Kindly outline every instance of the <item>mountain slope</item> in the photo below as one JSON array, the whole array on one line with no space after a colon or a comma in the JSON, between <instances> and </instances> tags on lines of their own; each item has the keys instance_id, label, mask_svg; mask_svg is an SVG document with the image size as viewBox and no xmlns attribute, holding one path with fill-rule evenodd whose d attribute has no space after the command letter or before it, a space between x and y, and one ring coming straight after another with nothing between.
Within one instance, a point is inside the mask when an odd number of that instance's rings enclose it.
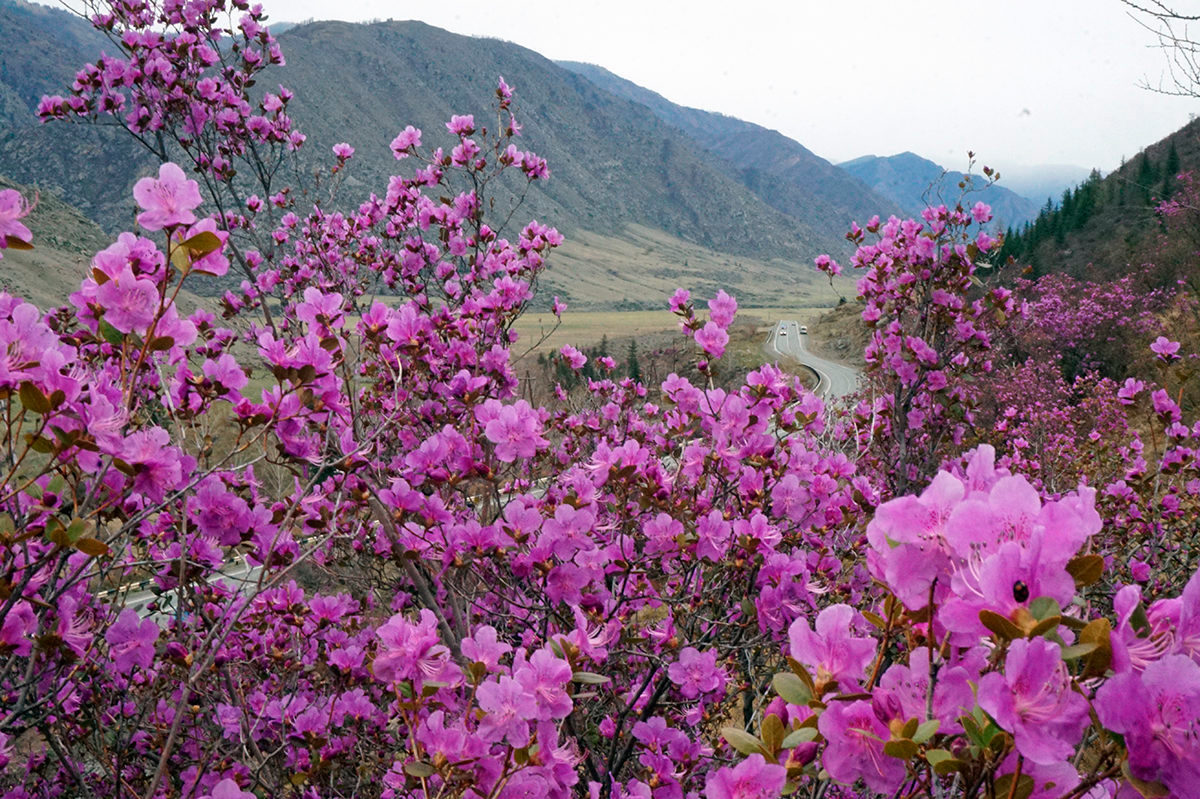
<instances>
[{"instance_id":1,"label":"mountain slope","mask_svg":"<svg viewBox=\"0 0 1200 799\"><path fill-rule=\"evenodd\" d=\"M151 158L125 136L112 129L61 124L41 125L35 114L41 95L63 93L82 64L93 60L105 49L114 50L110 42L78 17L66 11L17 0L0 0L0 105L0 172L24 184L52 187L77 208L109 230L133 224L133 207L129 192L139 175L152 169Z\"/></svg>"},{"instance_id":2,"label":"mountain slope","mask_svg":"<svg viewBox=\"0 0 1200 799\"><path fill-rule=\"evenodd\" d=\"M282 84L296 91L289 112L309 140L302 152L305 169L327 169L333 160L329 147L346 139L358 150L344 176L343 199L352 205L386 188L388 175L412 165L395 162L387 144L408 123L424 129L426 146L450 142L444 123L453 113L474 113L479 126L486 125L500 74L517 88L517 112L524 129L519 145L548 159L553 177L525 192L521 180L499 184L497 212L501 219L523 193L513 224L535 217L577 238L567 270L549 275L548 286L587 306L659 306L666 298L628 287L612 277L655 263L696 285L714 282L697 265L711 264L729 287L751 301L770 302L782 296L810 298L809 281L795 279L817 253L844 251L843 221L828 225L829 215L797 218L772 207L734 176L734 170L639 104L620 98L533 52L505 42L459 36L414 21L361 24L318 22L288 28L279 38L289 64L266 73L265 85ZM0 32L21 31L22 36L6 35L0 66L0 169L20 182L52 188L112 232L132 225L131 184L155 168L149 157L114 130L64 124L39 125L34 112L42 93L63 93L79 66L97 57L107 42L77 17L17 0L0 0ZM636 240L643 251L637 265L610 262L622 239ZM606 270L604 280L583 280L589 270Z\"/></svg>"},{"instance_id":3,"label":"mountain slope","mask_svg":"<svg viewBox=\"0 0 1200 799\"><path fill-rule=\"evenodd\" d=\"M861 221L875 214L885 215L900 211L894 202L874 192L861 182L777 131L721 114L678 105L597 65L563 61L558 63L612 93L647 107L661 120L680 130L700 146L721 159L720 166L775 209L841 235L852 221Z\"/></svg>"},{"instance_id":4,"label":"mountain slope","mask_svg":"<svg viewBox=\"0 0 1200 799\"><path fill-rule=\"evenodd\" d=\"M840 168L855 176L876 191L899 204L908 216L917 216L930 202L951 204L958 200L958 184L964 180L964 173L945 170L937 164L910 152L905 152L888 157L865 156L840 164ZM998 183L968 195L969 203L983 201L992 207L994 219L1001 228L1021 224L1035 217L1039 209L1037 204L1005 188ZM977 186L983 186L987 180L977 174L973 179Z\"/></svg>"},{"instance_id":5,"label":"mountain slope","mask_svg":"<svg viewBox=\"0 0 1200 799\"><path fill-rule=\"evenodd\" d=\"M1010 232L1000 256L1012 256L1020 267L1030 267L1033 275L1064 271L1080 279L1103 280L1115 279L1133 270L1146 269L1146 280L1155 285L1171 284L1178 277L1193 279L1196 274L1195 255L1200 237L1194 199L1187 199L1186 184L1200 169L1200 120L1196 120L1149 147L1103 178L1097 172L1065 194L1059 206L1039 214L1035 221ZM1165 199L1181 200L1183 215L1166 225L1154 209Z\"/></svg>"}]
</instances>

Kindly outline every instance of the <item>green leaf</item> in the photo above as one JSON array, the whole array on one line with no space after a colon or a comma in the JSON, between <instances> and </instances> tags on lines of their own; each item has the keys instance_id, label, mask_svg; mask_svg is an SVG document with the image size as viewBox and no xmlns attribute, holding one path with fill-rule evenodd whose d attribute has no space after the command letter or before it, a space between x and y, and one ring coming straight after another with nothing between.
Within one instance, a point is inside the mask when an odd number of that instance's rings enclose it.
<instances>
[{"instance_id":1,"label":"green leaf","mask_svg":"<svg viewBox=\"0 0 1200 799\"><path fill-rule=\"evenodd\" d=\"M1002 640L1014 640L1023 638L1024 636L1021 630L1007 618L987 609L980 611L979 617L984 626Z\"/></svg>"},{"instance_id":2,"label":"green leaf","mask_svg":"<svg viewBox=\"0 0 1200 799\"><path fill-rule=\"evenodd\" d=\"M932 719L918 725L916 732L910 737L917 743L923 743L931 738L938 731L940 724L940 720L936 719Z\"/></svg>"},{"instance_id":3,"label":"green leaf","mask_svg":"<svg viewBox=\"0 0 1200 799\"><path fill-rule=\"evenodd\" d=\"M20 400L24 408L38 414L46 414L52 410L50 398L31 382L25 381L20 384L19 393Z\"/></svg>"},{"instance_id":4,"label":"green leaf","mask_svg":"<svg viewBox=\"0 0 1200 799\"><path fill-rule=\"evenodd\" d=\"M1059 615L1053 615L1039 621L1029 632L1029 637L1032 638L1040 636L1055 629L1059 626L1062 617Z\"/></svg>"},{"instance_id":5,"label":"green leaf","mask_svg":"<svg viewBox=\"0 0 1200 799\"><path fill-rule=\"evenodd\" d=\"M1067 647L1063 649L1061 655L1063 660L1071 660L1080 658L1090 654L1098 649L1099 645L1093 642L1082 643Z\"/></svg>"},{"instance_id":6,"label":"green leaf","mask_svg":"<svg viewBox=\"0 0 1200 799\"><path fill-rule=\"evenodd\" d=\"M780 750L785 736L785 729L781 719L776 715L772 714L768 714L764 719L761 726L761 734L762 740L772 755Z\"/></svg>"},{"instance_id":7,"label":"green leaf","mask_svg":"<svg viewBox=\"0 0 1200 799\"><path fill-rule=\"evenodd\" d=\"M176 342L171 336L163 336L158 336L148 342L148 349L152 352L169 350Z\"/></svg>"},{"instance_id":8,"label":"green leaf","mask_svg":"<svg viewBox=\"0 0 1200 799\"><path fill-rule=\"evenodd\" d=\"M111 324L106 321L101 320L99 324L99 332L102 338L110 344L114 346L120 346L124 339L124 335Z\"/></svg>"},{"instance_id":9,"label":"green leaf","mask_svg":"<svg viewBox=\"0 0 1200 799\"><path fill-rule=\"evenodd\" d=\"M109 547L103 542L97 539L89 537L82 537L75 541L74 545L76 549L92 557L97 557L109 554Z\"/></svg>"},{"instance_id":10,"label":"green leaf","mask_svg":"<svg viewBox=\"0 0 1200 799\"><path fill-rule=\"evenodd\" d=\"M1100 555L1092 554L1073 557L1067 564L1066 569L1075 581L1077 587L1083 587L1096 583L1101 577L1104 570L1104 560Z\"/></svg>"},{"instance_id":11,"label":"green leaf","mask_svg":"<svg viewBox=\"0 0 1200 799\"><path fill-rule=\"evenodd\" d=\"M784 738L780 748L783 749L790 749L795 747L802 743L811 742L817 737L818 733L817 729L812 727L802 727L791 732Z\"/></svg>"},{"instance_id":12,"label":"green leaf","mask_svg":"<svg viewBox=\"0 0 1200 799\"><path fill-rule=\"evenodd\" d=\"M891 740L885 743L883 749L885 754L891 757L906 761L914 757L919 751L918 745L912 740L905 738Z\"/></svg>"},{"instance_id":13,"label":"green leaf","mask_svg":"<svg viewBox=\"0 0 1200 799\"><path fill-rule=\"evenodd\" d=\"M404 772L412 776L420 778L426 778L435 774L436 772L432 765L424 762L411 762L405 764L403 768Z\"/></svg>"},{"instance_id":14,"label":"green leaf","mask_svg":"<svg viewBox=\"0 0 1200 799\"><path fill-rule=\"evenodd\" d=\"M736 727L725 727L721 729L721 736L736 750L744 755L761 754L768 757L772 754L759 739L746 731Z\"/></svg>"},{"instance_id":15,"label":"green leaf","mask_svg":"<svg viewBox=\"0 0 1200 799\"><path fill-rule=\"evenodd\" d=\"M772 682L774 688L778 694L787 703L804 707L813 697L811 689L800 677L793 673L787 672L782 672L774 675Z\"/></svg>"},{"instance_id":16,"label":"green leaf","mask_svg":"<svg viewBox=\"0 0 1200 799\"><path fill-rule=\"evenodd\" d=\"M1027 799L1032 795L1035 785L1033 778L1026 774L1021 774L1014 789L1013 782L1014 774L1010 773L997 778L994 784L996 797L1011 797L1015 799Z\"/></svg>"},{"instance_id":17,"label":"green leaf","mask_svg":"<svg viewBox=\"0 0 1200 799\"><path fill-rule=\"evenodd\" d=\"M594 685L610 683L611 679L605 676L585 671L577 671L572 674L572 681L576 683Z\"/></svg>"},{"instance_id":18,"label":"green leaf","mask_svg":"<svg viewBox=\"0 0 1200 799\"><path fill-rule=\"evenodd\" d=\"M1051 597L1046 596L1042 596L1033 600L1029 605L1029 609L1034 618L1040 621L1048 618L1052 616L1061 615L1061 608L1056 600Z\"/></svg>"},{"instance_id":19,"label":"green leaf","mask_svg":"<svg viewBox=\"0 0 1200 799\"><path fill-rule=\"evenodd\" d=\"M222 245L220 238L212 232L203 231L181 242L179 246L189 252L193 259L205 256L220 249Z\"/></svg>"}]
</instances>

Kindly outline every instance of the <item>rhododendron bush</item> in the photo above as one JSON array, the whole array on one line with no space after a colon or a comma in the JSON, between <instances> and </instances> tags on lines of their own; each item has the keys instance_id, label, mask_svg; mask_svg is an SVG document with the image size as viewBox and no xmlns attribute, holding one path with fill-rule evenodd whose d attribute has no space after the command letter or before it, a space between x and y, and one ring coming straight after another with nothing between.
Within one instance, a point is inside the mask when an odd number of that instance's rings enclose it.
<instances>
[{"instance_id":1,"label":"rhododendron bush","mask_svg":"<svg viewBox=\"0 0 1200 799\"><path fill-rule=\"evenodd\" d=\"M655 387L616 377L610 360L577 392L543 408L517 398L510 333L562 236L537 221L512 230L485 215L492 178L506 170L534 183L550 176L546 162L520 147L511 87L499 79L494 125L455 115L442 131L401 130L391 145L400 169L379 195L314 203L311 187L279 185L280 168L305 142L285 114L290 92L246 93L266 67L283 60L256 7L220 0L92 7L117 52L83 68L68 95L42 101L46 118L119 122L163 158L161 169L135 184L136 226L96 255L68 305L49 310L0 294L4 452L0 524L0 785L8 796L214 797L733 797L898 795L1016 797L1193 795L1200 780L1200 591L1194 535L1198 435L1173 397L1143 376L1120 385L1090 374L1083 399L1059 371L1044 409L1021 400L1044 369L1014 359L1009 321L1038 313L1006 289L978 287L977 260L993 250L987 206L930 208L922 220L875 220L853 232L865 319L874 329L860 395L831 407L772 364L752 371L737 389L715 388L737 300L719 291L702 317L683 288L669 301L693 347L701 381L672 376ZM221 298L222 316L179 308L180 291L233 272L244 278ZM0 246L34 247L23 197L0 192ZM1168 385L1181 357L1165 336L1153 345ZM336 145L323 181L353 169L353 146ZM1036 455L1016 438L1070 423ZM566 346L561 368L580 374L586 356Z\"/></svg>"}]
</instances>

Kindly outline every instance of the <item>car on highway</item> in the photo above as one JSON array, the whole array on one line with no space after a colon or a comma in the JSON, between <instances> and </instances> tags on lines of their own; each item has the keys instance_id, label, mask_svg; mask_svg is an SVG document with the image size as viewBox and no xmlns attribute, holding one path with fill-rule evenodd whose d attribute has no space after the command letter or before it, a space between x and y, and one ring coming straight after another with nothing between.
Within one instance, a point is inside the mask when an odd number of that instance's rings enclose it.
<instances>
[{"instance_id":1,"label":"car on highway","mask_svg":"<svg viewBox=\"0 0 1200 799\"><path fill-rule=\"evenodd\" d=\"M806 325L801 325L799 328L799 332L802 334L806 334L808 333L808 329Z\"/></svg>"}]
</instances>

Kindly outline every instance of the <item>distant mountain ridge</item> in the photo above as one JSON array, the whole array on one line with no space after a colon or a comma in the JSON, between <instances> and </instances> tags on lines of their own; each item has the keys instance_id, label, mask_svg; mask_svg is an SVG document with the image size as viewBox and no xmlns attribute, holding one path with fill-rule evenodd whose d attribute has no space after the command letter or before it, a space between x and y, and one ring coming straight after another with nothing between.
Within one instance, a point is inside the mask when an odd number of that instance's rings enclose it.
<instances>
[{"instance_id":1,"label":"distant mountain ridge","mask_svg":"<svg viewBox=\"0 0 1200 799\"><path fill-rule=\"evenodd\" d=\"M822 252L845 252L844 230L849 221L878 211L886 202L817 158L819 178L788 185L778 169L731 163L662 120L648 107L615 94L529 50L502 41L459 36L419 22L365 23L316 22L287 27L279 37L288 65L268 72L269 79L296 91L289 112L309 140L303 152L307 170L329 168L332 144L348 139L358 152L344 175L346 200L357 204L370 191L383 192L388 176L399 169L387 145L407 123L424 129L427 146L450 141L443 125L452 113L474 113L481 126L486 124L500 74L517 88L517 113L525 131L519 144L548 159L553 177L528 192L513 224L532 217L559 227L577 242L570 268L577 274L549 274L549 288L570 295L585 271L601 266L607 274L636 267L607 260L623 249L605 241L629 235L642 249L638 269L652 263L686 283L711 284L700 263L716 267L732 290L742 290L749 300L766 303L785 297L813 297L808 276L812 257ZM112 232L132 225L131 184L156 168L150 157L118 132L89 126L38 123L34 110L41 95L65 92L77 69L113 45L74 15L16 0L0 0L0 30L23 33L8 37L0 58L0 170L23 182L56 192ZM666 299L646 293L622 297L615 274L592 283L605 294L575 298L585 304L658 306ZM729 129L783 138L748 124L726 118ZM849 196L822 196L824 182ZM524 189L519 180L503 184L516 195ZM513 198L501 196L501 215Z\"/></svg>"},{"instance_id":2,"label":"distant mountain ridge","mask_svg":"<svg viewBox=\"0 0 1200 799\"><path fill-rule=\"evenodd\" d=\"M726 170L765 202L780 212L809 221L841 236L851 222L863 220L874 214L888 215L900 210L893 200L873 191L861 181L782 134L759 125L722 114L678 105L655 93L596 65L560 60L559 65L579 74L608 91L650 109L659 119L683 132L699 146L721 159Z\"/></svg>"},{"instance_id":3,"label":"distant mountain ridge","mask_svg":"<svg viewBox=\"0 0 1200 799\"><path fill-rule=\"evenodd\" d=\"M957 184L964 181L964 173L945 169L934 162L910 152L904 152L887 157L868 155L837 165L842 169L858 178L877 192L893 200L910 216L918 215L929 204L952 203L957 201L960 191ZM982 201L991 206L996 226L1003 228L1019 225L1036 217L1039 210L1038 204L1009 190L999 183L986 187L987 179L980 173L972 176L972 184L980 190L969 195L970 202Z\"/></svg>"}]
</instances>

